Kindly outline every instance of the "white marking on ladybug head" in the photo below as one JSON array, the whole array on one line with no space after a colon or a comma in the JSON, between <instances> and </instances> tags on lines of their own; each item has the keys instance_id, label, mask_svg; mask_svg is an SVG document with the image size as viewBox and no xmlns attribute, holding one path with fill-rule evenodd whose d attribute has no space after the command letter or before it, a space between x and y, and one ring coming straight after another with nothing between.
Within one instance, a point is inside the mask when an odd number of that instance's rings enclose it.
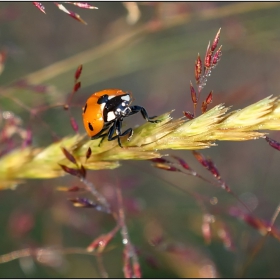
<instances>
[{"instance_id":1,"label":"white marking on ladybug head","mask_svg":"<svg viewBox=\"0 0 280 280\"><path fill-rule=\"evenodd\" d=\"M108 111L107 117L107 121L111 121L115 119L116 117L114 113L115 112L110 111L109 113Z\"/></svg>"},{"instance_id":2,"label":"white marking on ladybug head","mask_svg":"<svg viewBox=\"0 0 280 280\"><path fill-rule=\"evenodd\" d=\"M126 101L130 101L130 96L129 95L125 95L121 97L121 99Z\"/></svg>"},{"instance_id":3,"label":"white marking on ladybug head","mask_svg":"<svg viewBox=\"0 0 280 280\"><path fill-rule=\"evenodd\" d=\"M121 114L121 109L119 108L117 108L115 112L115 116L120 116Z\"/></svg>"}]
</instances>

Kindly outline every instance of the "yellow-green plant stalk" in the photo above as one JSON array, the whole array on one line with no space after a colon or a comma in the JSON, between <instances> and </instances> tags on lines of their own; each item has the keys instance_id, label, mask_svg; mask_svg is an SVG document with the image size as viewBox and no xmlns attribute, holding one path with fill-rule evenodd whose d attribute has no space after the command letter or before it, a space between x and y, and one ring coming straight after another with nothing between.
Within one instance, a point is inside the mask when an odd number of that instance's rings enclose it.
<instances>
[{"instance_id":1,"label":"yellow-green plant stalk","mask_svg":"<svg viewBox=\"0 0 280 280\"><path fill-rule=\"evenodd\" d=\"M266 135L262 130L280 130L280 99L275 97L269 96L243 109L230 112L227 111L230 109L222 104L216 106L205 113L191 120L185 118L173 119L170 112L163 114L157 118L162 121L158 123L146 123L134 129L134 133L131 141L127 141L127 137L121 137L123 148L119 147L117 141L108 141L105 139L100 146L101 139L91 140L86 135L78 135L66 137L60 141L43 148L28 147L15 149L0 158L0 188L9 188L22 182L23 179L36 178L52 178L64 175L65 173L61 168L60 164L75 168L75 165L68 160L63 153L61 148L63 147L72 153L78 163L82 165L87 169L97 170L102 169L112 169L118 167L121 160L145 160L163 156L161 151L172 149L190 150L203 149L216 145L215 141L241 141L257 139ZM91 151L90 157L86 157L89 147Z\"/></svg>"}]
</instances>

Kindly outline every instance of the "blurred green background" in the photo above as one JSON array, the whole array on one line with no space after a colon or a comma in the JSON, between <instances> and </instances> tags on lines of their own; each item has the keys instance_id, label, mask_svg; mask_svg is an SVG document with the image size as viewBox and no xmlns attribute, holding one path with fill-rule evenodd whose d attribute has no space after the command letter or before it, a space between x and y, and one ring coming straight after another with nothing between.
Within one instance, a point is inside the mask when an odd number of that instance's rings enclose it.
<instances>
[{"instance_id":1,"label":"blurred green background","mask_svg":"<svg viewBox=\"0 0 280 280\"><path fill-rule=\"evenodd\" d=\"M192 110L188 81L194 82L194 61L199 52L203 58L208 43L221 27L222 58L201 94L205 98L210 91L214 91L212 106L222 103L235 109L242 108L272 94L277 97L280 87L280 5L276 2L251 3L245 2L228 3L210 2L148 2L138 3L140 18L132 25L128 20L128 11L122 2L88 2L99 10L85 10L65 4L69 9L78 13L89 25L84 25L68 16L51 3L44 3L47 15L43 14L30 3L14 2L0 2L0 48L8 53L5 68L0 77L0 87L10 86L21 80L30 83L50 86L47 94L14 87L11 93L31 108L41 105L51 105L63 102L72 89L74 72L78 65L83 64L82 87L74 98L72 112L79 125L82 134L81 107L93 92L107 88L119 88L133 92L136 104L143 105L153 116L175 109L173 117L182 117L182 111ZM143 278L174 277L241 277L274 278L280 277L279 264L280 254L279 240L269 237L244 274L239 274L262 238L258 231L241 221L229 216L228 209L233 206L240 207L238 201L224 191L215 188L196 178L152 169L150 162L135 162L123 162L119 169L88 172L88 178L108 197L114 196L114 186L119 185L123 191L127 215L127 223L132 242L138 248ZM80 183L70 175L62 178L47 180L29 180L14 191L8 190L0 192L0 254L5 254L15 250L50 246L84 248L94 239L112 229L116 222L107 215L88 209L74 208L67 200L68 195L56 191L56 186L72 186ZM264 140L243 142L221 142L215 147L202 152L213 159L223 177L231 188L252 210L254 216L269 221L279 202L279 153L269 147ZM35 262L31 257L0 264L0 278L86 278L101 277L95 257L80 254L64 255L55 254L47 259ZM198 192L209 199L209 211L213 216L213 235L211 244L205 244L201 230L203 215L195 200L186 193L179 190L175 186ZM103 257L105 267L110 277L122 277L122 245L119 233ZM60 108L46 110L41 116L60 137L73 134L69 121L69 116ZM33 124L33 146L42 146L53 142L49 131L34 119ZM10 100L1 98L1 111L11 110L22 118L24 124L29 125L29 113ZM158 232L162 233L166 242L178 246L180 253L173 253L151 246L150 241ZM217 234L218 225L222 223L228 227L235 250L227 249ZM195 160L190 151L165 151L183 158L199 173L208 176ZM127 120L131 126L144 122L139 115ZM279 132L274 132L269 135L279 141ZM213 197L219 202L212 206Z\"/></svg>"}]
</instances>

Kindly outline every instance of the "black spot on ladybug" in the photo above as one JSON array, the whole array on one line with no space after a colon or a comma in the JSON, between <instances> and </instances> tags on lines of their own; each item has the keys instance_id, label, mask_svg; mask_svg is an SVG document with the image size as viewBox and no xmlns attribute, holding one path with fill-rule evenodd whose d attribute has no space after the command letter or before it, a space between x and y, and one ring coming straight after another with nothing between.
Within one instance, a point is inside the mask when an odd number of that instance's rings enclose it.
<instances>
[{"instance_id":1,"label":"black spot on ladybug","mask_svg":"<svg viewBox=\"0 0 280 280\"><path fill-rule=\"evenodd\" d=\"M108 100L108 95L104 95L100 97L99 98L97 102L99 104L106 103Z\"/></svg>"},{"instance_id":2,"label":"black spot on ladybug","mask_svg":"<svg viewBox=\"0 0 280 280\"><path fill-rule=\"evenodd\" d=\"M85 113L87 109L87 104L86 102L84 109L83 113L84 112Z\"/></svg>"},{"instance_id":3,"label":"black spot on ladybug","mask_svg":"<svg viewBox=\"0 0 280 280\"><path fill-rule=\"evenodd\" d=\"M91 131L95 130L94 129L92 125L90 124L92 123L88 123L88 126Z\"/></svg>"}]
</instances>

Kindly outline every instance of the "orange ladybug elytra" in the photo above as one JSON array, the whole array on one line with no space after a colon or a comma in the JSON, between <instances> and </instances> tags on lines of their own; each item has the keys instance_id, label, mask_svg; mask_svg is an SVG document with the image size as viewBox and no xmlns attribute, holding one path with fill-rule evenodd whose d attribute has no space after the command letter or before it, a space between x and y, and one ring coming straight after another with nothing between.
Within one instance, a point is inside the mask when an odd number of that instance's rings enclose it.
<instances>
[{"instance_id":1,"label":"orange ladybug elytra","mask_svg":"<svg viewBox=\"0 0 280 280\"><path fill-rule=\"evenodd\" d=\"M83 121L86 132L90 136L92 140L108 136L108 141L111 141L117 139L120 147L122 147L120 137L128 135L128 142L134 133L131 127L123 132L121 130L122 126L122 122L124 118L137 113L140 112L145 120L152 123L156 123L160 121L152 119L156 117L149 117L145 108L136 105L130 106L132 101L132 97L131 93L125 92L119 89L106 89L95 93L90 96L85 105L83 109ZM114 136L115 132L117 134Z\"/></svg>"}]
</instances>

